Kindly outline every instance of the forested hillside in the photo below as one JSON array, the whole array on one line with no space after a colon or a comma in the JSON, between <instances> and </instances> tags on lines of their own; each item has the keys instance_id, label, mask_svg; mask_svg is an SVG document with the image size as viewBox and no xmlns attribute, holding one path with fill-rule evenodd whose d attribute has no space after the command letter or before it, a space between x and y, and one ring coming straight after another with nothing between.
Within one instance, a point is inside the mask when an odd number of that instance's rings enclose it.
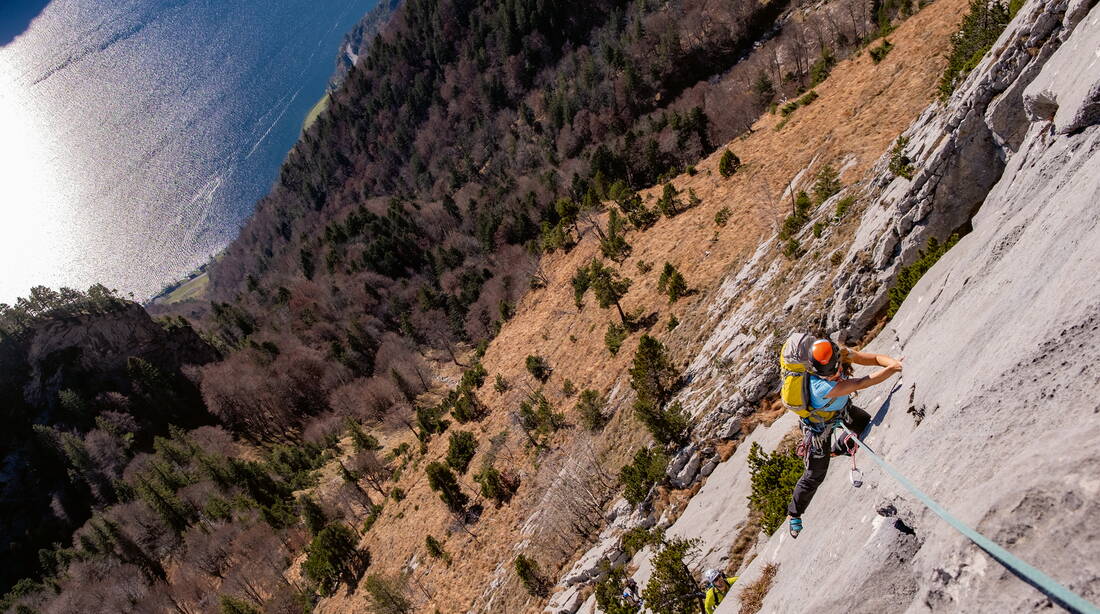
<instances>
[{"instance_id":1,"label":"forested hillside","mask_svg":"<svg viewBox=\"0 0 1100 614\"><path fill-rule=\"evenodd\" d=\"M919 9L905 0L597 2L413 0L404 2L285 161L279 180L222 258L210 266L210 301L152 306L153 319L104 290L39 295L4 311L3 361L5 406L12 408L13 437L4 495L29 487L35 497L3 511L14 566L5 566L3 611L336 612L366 607L385 612L410 611L414 604L448 611L541 608L551 576L599 532L600 520L577 524L577 515L594 516L623 486L641 488L621 467L652 439L673 447L686 442L690 417L666 407L680 381L680 361L691 353L695 328L680 325L672 306L716 284L732 260L747 256L793 200L797 225L805 225L812 197L773 187L821 179L818 206L869 165L930 90L904 83L904 76L939 72L939 65L868 73L920 98L907 105L873 82L859 91L880 108L858 108L868 140L854 163L831 118L800 119L835 66L846 58L877 66L891 46L883 37ZM452 599L419 586L411 571L431 564ZM589 500L538 511L581 484L595 484ZM148 337L127 336L111 322L119 316ZM515 558L534 536L543 548ZM28 349L46 339L58 340L49 352ZM654 451L650 474L668 457ZM736 137L756 138L740 151Z\"/></svg>"},{"instance_id":2,"label":"forested hillside","mask_svg":"<svg viewBox=\"0 0 1100 614\"><path fill-rule=\"evenodd\" d=\"M350 368L357 377L372 376L371 355L383 344L450 350L457 341L476 345L493 337L528 287L540 284L539 254L575 245L586 219L614 199L624 215L606 231L611 234L650 227L663 213L655 204L643 204L634 192L671 178L750 125L759 113L822 82L837 61L915 7L910 3L853 0L819 7L807 2L732 2L717 6L706 2L486 3L424 0L403 5L389 27L352 72L328 109L289 155L275 188L211 272L214 330L230 349L262 338L279 346L301 344L325 355L333 369ZM270 374L266 366L252 361L249 369ZM423 371L407 360L399 371Z\"/></svg>"}]
</instances>

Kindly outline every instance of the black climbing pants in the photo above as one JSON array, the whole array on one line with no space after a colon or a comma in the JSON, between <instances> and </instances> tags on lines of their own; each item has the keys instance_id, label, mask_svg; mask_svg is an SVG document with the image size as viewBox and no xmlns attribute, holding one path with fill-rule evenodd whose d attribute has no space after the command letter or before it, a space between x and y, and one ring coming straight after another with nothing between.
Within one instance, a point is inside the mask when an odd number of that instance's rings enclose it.
<instances>
[{"instance_id":1,"label":"black climbing pants","mask_svg":"<svg viewBox=\"0 0 1100 614\"><path fill-rule=\"evenodd\" d=\"M832 436L826 438L827 444L821 450L814 450L812 445L807 451L805 459L805 470L795 486L791 502L788 507L788 514L796 518L800 517L806 510L818 488L825 478L830 462L831 453L842 454L847 454L846 450L832 449ZM844 423L852 432L861 435L869 423L872 416L863 410L853 405L849 405Z\"/></svg>"}]
</instances>

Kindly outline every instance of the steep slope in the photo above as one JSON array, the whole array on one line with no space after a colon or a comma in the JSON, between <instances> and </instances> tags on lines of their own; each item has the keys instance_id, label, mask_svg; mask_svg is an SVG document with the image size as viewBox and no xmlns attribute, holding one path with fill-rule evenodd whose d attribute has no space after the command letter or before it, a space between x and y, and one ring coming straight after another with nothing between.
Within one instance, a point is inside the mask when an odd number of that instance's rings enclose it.
<instances>
[{"instance_id":1,"label":"steep slope","mask_svg":"<svg viewBox=\"0 0 1100 614\"><path fill-rule=\"evenodd\" d=\"M1014 40L1043 41L1042 27L1057 18L1062 23L997 102L1019 104L1011 121L989 121L998 140L1011 144L1004 173L973 220L974 229L920 281L899 313L869 347L874 351L906 355L906 366L891 398L879 393L867 405L879 412L867 438L894 464L967 523L1095 603L1100 602L1100 534L1090 521L1100 512L1100 453L1094 445L1100 435L1100 416L1093 398L1100 291L1091 275L1100 265L1095 249L1100 229L1092 213L1100 199L1100 132L1096 108L1099 85L1095 50L1100 42L1100 11L1083 3L1046 7L1031 2L995 49L1006 53L984 65L976 84L991 75L1006 75ZM744 576L750 582L764 564L777 561L780 570L764 604L765 611L845 610L859 612L1037 611L1051 606L1039 592L1017 579L924 508L889 478L875 470L868 489L853 492L835 475L820 493L807 517L808 530L794 544L780 532L765 545ZM889 504L913 533L898 532L891 513L873 513ZM816 576L817 590L807 592L801 578ZM987 121L998 118L996 101L985 114ZM738 612L732 602L722 612Z\"/></svg>"},{"instance_id":2,"label":"steep slope","mask_svg":"<svg viewBox=\"0 0 1100 614\"><path fill-rule=\"evenodd\" d=\"M955 229L974 227L918 284L900 310L867 349L906 357L904 374L856 400L875 416L867 441L962 519L1094 602L1100 601L1100 577L1090 563L1098 558L1100 543L1086 520L1095 516L1100 457L1091 444L1100 432L1100 421L1090 395L1099 291L1088 275L1100 264L1091 248L1100 230L1088 212L1100 197L1096 64L1100 12L1085 2L1027 2L993 48L947 104L932 104L908 131L912 180L890 173L891 155L880 159L868 188L871 199L854 232L839 240L839 255L829 268L812 262L790 280L777 279L783 267L773 241L765 243L740 271L727 279L708 307L713 332L688 371L695 376L681 397L701 414L701 427L722 425L728 416L742 415L775 385L774 344L794 325L823 325L850 339L861 339L880 317L901 266L913 262L930 237L942 240ZM762 612L844 611L865 612L1031 611L1051 607L1046 598L992 561L864 459L868 481L861 490L851 489L838 462L805 517L807 528L796 542L782 530L757 544L740 582L750 584L770 562L779 568ZM670 535L700 538L702 548L692 568L725 564L734 537L747 525L745 448L717 468L677 520L659 519ZM771 448L796 425L792 414L749 437ZM648 550L634 558L640 584L649 577ZM739 612L736 589L719 612ZM734 365L723 372L710 366L726 355ZM730 409L715 413L710 405L721 398Z\"/></svg>"},{"instance_id":3,"label":"steep slope","mask_svg":"<svg viewBox=\"0 0 1100 614\"><path fill-rule=\"evenodd\" d=\"M518 552L536 558L550 577L574 554L571 549L594 536L571 542L559 512L577 464L597 464L612 474L649 438L632 417L628 370L640 334L631 335L615 357L609 354L602 341L608 322L618 320L613 310L601 310L590 297L581 311L574 304L570 280L578 266L599 255L597 236L588 230L574 249L545 256L546 287L527 293L482 359L490 381L477 394L490 413L481 424L450 427L477 432L483 446L471 466L478 467L490 450L497 450L497 465L520 476L521 487L512 503L497 509L487 502L469 536L457 525L418 471L405 471L397 484L406 498L388 504L363 541L376 553L370 573L392 576L403 570L413 572L412 592L425 608L443 611L529 611L543 608L542 600L530 597L517 580L511 563ZM678 176L673 183L682 192L693 189L703 202L671 219L663 219L647 231L628 235L634 251L619 269L635 281L623 303L628 312L647 306L657 324L649 331L668 344L679 364L695 356L713 324L712 303L726 299L719 285L727 274L749 264L759 243L771 236L790 207L784 189L793 177L795 189L808 189L814 173L826 162L843 169L842 178L856 194L882 152L931 100L943 62L939 57L966 4L964 0L939 0L914 15L889 37L896 49L877 65L865 54L837 65L829 79L815 88L821 98L796 112L777 131L781 116L765 115L745 137L728 144L744 161L743 169L727 180L718 173L719 154L697 163L695 176ZM532 353L545 357L554 371L542 391L573 426L551 437L547 452L528 451L516 423L516 408L530 390L539 386L524 369L524 357ZM585 434L573 409L576 399L561 392L565 379L608 395L611 422L601 433ZM699 294L670 305L655 287L662 262L674 262ZM820 262L827 258L842 233L849 237L860 203L841 222L829 225L820 240L805 240ZM318 612L342 612L370 606L363 589L351 595L339 594L321 603ZM728 417L740 406L708 400L702 395L689 406L704 418L703 430L714 427L703 408ZM429 557L423 549L426 534L444 541L451 563ZM425 460L445 457L447 436L429 442ZM705 374L696 369L698 382L711 381L711 371L729 385L726 370L713 368L708 358ZM499 373L510 386L502 393L491 391L491 382ZM716 226L714 216L726 206L731 210L727 226ZM655 188L641 193L650 206L661 192ZM831 220L835 200L824 205L822 219ZM683 321L674 331L666 330L670 314ZM796 266L777 253L784 273ZM467 493L478 490L468 477L462 477ZM642 274L638 262L656 265L655 270Z\"/></svg>"},{"instance_id":4,"label":"steep slope","mask_svg":"<svg viewBox=\"0 0 1100 614\"><path fill-rule=\"evenodd\" d=\"M0 592L5 592L20 578L30 573L54 543L63 542L96 511L118 499L115 480L121 477L127 453L151 450L154 437L166 435L170 425L193 427L214 421L203 406L196 387L182 375L188 365L202 365L219 357L186 323L153 321L139 305L116 297L98 285L86 293L66 291L57 294L38 287L32 299L0 310L0 418L5 426L0 435L0 500L4 500L4 514L0 516L0 545L7 563L0 574Z\"/></svg>"}]
</instances>

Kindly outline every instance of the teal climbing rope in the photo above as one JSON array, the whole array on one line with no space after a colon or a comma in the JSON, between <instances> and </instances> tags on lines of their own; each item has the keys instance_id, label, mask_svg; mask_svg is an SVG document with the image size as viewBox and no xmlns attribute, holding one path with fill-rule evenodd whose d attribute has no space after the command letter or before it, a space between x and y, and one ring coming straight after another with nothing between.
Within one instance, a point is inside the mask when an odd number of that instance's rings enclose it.
<instances>
[{"instance_id":1,"label":"teal climbing rope","mask_svg":"<svg viewBox=\"0 0 1100 614\"><path fill-rule=\"evenodd\" d=\"M892 477L916 496L922 503L1018 577L1043 593L1058 605L1075 614L1100 614L1100 609L1041 571L1011 553L956 518L941 505L917 487L902 474L877 454L843 423L842 428L850 434L867 454Z\"/></svg>"}]
</instances>

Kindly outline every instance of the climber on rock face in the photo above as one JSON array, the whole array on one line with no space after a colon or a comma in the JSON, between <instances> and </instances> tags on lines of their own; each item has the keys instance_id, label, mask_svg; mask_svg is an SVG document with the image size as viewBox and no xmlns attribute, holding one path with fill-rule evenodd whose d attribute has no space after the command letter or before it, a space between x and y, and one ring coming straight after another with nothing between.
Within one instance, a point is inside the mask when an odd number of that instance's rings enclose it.
<instances>
[{"instance_id":1,"label":"climber on rock face","mask_svg":"<svg viewBox=\"0 0 1100 614\"><path fill-rule=\"evenodd\" d=\"M708 569L704 574L703 578L707 585L706 590L704 608L705 614L712 614L723 599L733 583L737 581L738 577L727 577L716 569Z\"/></svg>"},{"instance_id":2,"label":"climber on rock face","mask_svg":"<svg viewBox=\"0 0 1100 614\"><path fill-rule=\"evenodd\" d=\"M625 582L622 594L622 599L628 604L637 608L641 608L643 604L642 598L636 582L633 578L628 578Z\"/></svg>"},{"instance_id":3,"label":"climber on rock face","mask_svg":"<svg viewBox=\"0 0 1100 614\"><path fill-rule=\"evenodd\" d=\"M809 405L816 420L803 418L800 424L804 437L798 449L805 462L805 470L796 485L788 508L790 535L796 538L803 527L802 517L828 470L830 457L836 455L851 455L857 447L848 435L836 427L841 422L854 433L861 434L870 422L870 414L850 403L849 396L855 392L883 382L902 370L902 362L886 355L863 352L842 348L829 339L819 339L813 344L809 386ZM857 378L845 378L845 367L851 364L882 367L871 375Z\"/></svg>"}]
</instances>

